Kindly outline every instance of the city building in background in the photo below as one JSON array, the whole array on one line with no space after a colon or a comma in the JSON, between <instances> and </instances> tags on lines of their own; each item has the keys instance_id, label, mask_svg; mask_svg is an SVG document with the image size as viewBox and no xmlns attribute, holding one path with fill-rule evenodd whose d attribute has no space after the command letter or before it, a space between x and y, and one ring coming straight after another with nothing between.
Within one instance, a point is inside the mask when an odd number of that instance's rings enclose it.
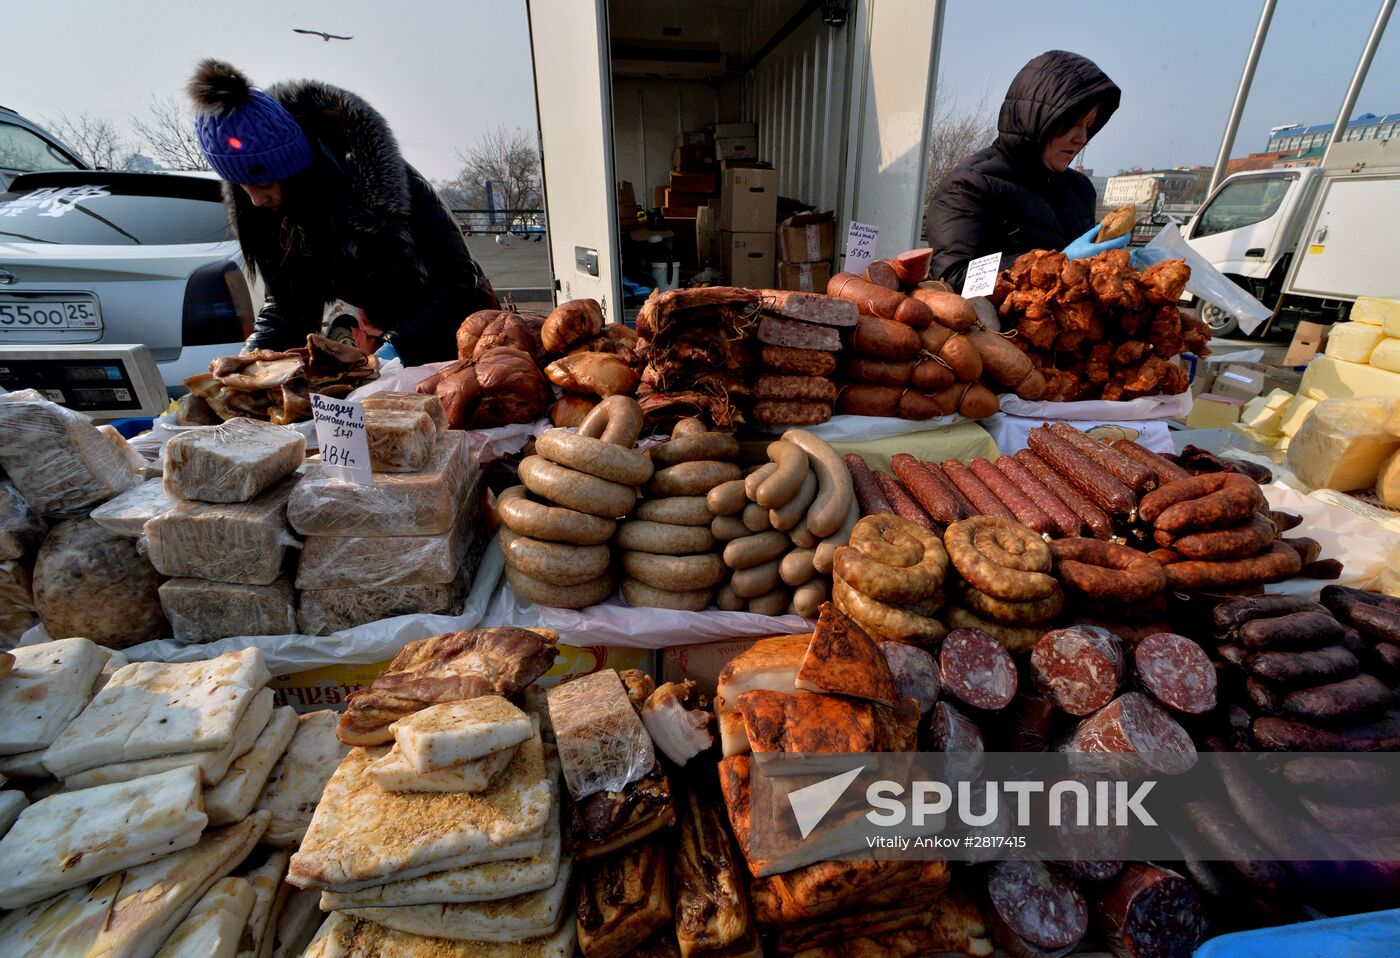
<instances>
[{"instance_id":1,"label":"city building in background","mask_svg":"<svg viewBox=\"0 0 1400 958\"><path fill-rule=\"evenodd\" d=\"M1333 123L1308 126L1297 124L1286 124L1273 127L1270 132L1266 152L1283 151L1296 153L1325 148L1333 130ZM1380 139L1388 139L1400 132L1400 112L1383 115L1364 113L1351 120L1343 137L1345 141Z\"/></svg>"}]
</instances>

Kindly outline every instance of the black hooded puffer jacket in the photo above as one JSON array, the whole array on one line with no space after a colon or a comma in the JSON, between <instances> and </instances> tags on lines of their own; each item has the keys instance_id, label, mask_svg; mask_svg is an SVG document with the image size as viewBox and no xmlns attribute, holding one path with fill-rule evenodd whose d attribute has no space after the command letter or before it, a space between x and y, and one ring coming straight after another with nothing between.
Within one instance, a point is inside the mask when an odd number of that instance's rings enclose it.
<instances>
[{"instance_id":1,"label":"black hooded puffer jacket","mask_svg":"<svg viewBox=\"0 0 1400 958\"><path fill-rule=\"evenodd\" d=\"M1099 111L1090 138L1103 127L1119 105L1120 89L1090 60L1066 51L1050 51L1031 60L1016 76L1000 109L995 143L963 159L942 181L931 195L926 212L929 243L935 251L929 274L960 287L969 261L1000 250L1005 268L1020 254L1036 248L1061 249L1091 227L1095 220L1096 193L1089 179L1079 172L1052 173L1040 160L1044 142L1059 124L1098 103Z\"/></svg>"}]
</instances>

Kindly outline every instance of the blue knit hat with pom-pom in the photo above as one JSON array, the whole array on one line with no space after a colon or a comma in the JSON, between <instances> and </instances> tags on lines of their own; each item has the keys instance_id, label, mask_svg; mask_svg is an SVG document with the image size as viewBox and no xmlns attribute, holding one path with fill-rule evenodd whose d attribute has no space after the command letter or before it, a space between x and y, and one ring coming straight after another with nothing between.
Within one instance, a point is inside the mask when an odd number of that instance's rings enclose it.
<instances>
[{"instance_id":1,"label":"blue knit hat with pom-pom","mask_svg":"<svg viewBox=\"0 0 1400 958\"><path fill-rule=\"evenodd\" d=\"M267 94L252 87L247 77L228 63L212 59L201 62L189 84L189 92L196 109L196 131L201 149L210 164L222 179L237 184L263 184L286 179L306 169L312 163L312 150L306 135L289 111Z\"/></svg>"}]
</instances>

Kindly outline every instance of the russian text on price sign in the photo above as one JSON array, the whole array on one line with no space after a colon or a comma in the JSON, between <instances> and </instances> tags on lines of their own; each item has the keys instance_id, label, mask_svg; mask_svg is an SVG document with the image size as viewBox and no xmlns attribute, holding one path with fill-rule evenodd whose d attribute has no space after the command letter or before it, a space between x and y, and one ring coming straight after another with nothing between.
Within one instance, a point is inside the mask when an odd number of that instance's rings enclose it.
<instances>
[{"instance_id":1,"label":"russian text on price sign","mask_svg":"<svg viewBox=\"0 0 1400 958\"><path fill-rule=\"evenodd\" d=\"M314 393L310 396L323 471L332 478L367 486L372 483L372 472L365 428L363 405L358 402L328 397Z\"/></svg>"},{"instance_id":2,"label":"russian text on price sign","mask_svg":"<svg viewBox=\"0 0 1400 958\"><path fill-rule=\"evenodd\" d=\"M965 298L990 295L995 287L996 279L999 272L1002 253L995 252L971 261L967 269L961 295Z\"/></svg>"},{"instance_id":3,"label":"russian text on price sign","mask_svg":"<svg viewBox=\"0 0 1400 958\"><path fill-rule=\"evenodd\" d=\"M861 273L874 258L879 232L878 226L851 221L847 234L845 270L849 272Z\"/></svg>"}]
</instances>

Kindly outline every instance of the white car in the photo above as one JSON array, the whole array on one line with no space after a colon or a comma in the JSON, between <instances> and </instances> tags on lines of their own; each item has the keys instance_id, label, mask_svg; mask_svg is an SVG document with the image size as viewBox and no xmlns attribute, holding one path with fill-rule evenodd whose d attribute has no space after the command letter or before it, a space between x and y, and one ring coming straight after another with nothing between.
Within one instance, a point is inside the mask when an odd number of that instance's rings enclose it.
<instances>
[{"instance_id":1,"label":"white car","mask_svg":"<svg viewBox=\"0 0 1400 958\"><path fill-rule=\"evenodd\" d=\"M172 396L184 392L183 379L206 370L212 358L238 353L251 329L262 295L244 279L242 254L228 224L219 181L207 174L66 171L22 174L0 196L0 348L46 344L144 344L149 347Z\"/></svg>"}]
</instances>

